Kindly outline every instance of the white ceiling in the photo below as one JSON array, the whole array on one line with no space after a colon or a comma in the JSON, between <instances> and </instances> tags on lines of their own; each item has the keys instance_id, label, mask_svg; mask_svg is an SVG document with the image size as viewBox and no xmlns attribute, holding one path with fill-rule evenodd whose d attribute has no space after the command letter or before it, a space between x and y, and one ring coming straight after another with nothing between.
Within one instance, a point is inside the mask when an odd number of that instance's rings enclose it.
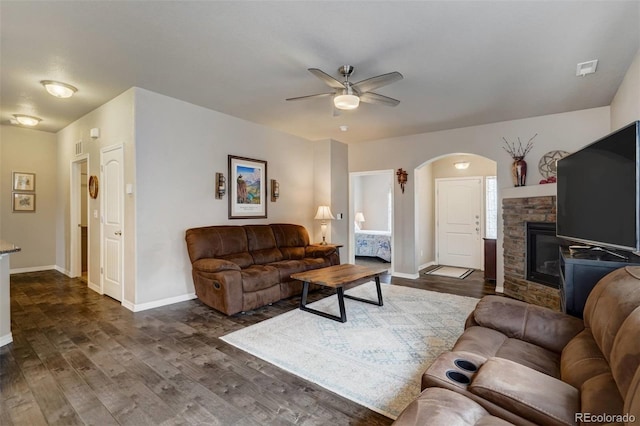
<instances>
[{"instance_id":1,"label":"white ceiling","mask_svg":"<svg viewBox=\"0 0 640 426\"><path fill-rule=\"evenodd\" d=\"M439 1L417 2L385 1L298 2L146 1L74 1L64 2L0 1L0 121L5 125L15 112L44 118L38 129L55 132L134 85L312 140L331 138L351 143L609 105L640 45L640 1L471 1ZM338 78L337 69L342 64L355 65L354 82L391 71L401 71L405 79L375 91L402 101L396 108L367 104L334 118L330 97L289 103L285 98L325 92L328 87L306 70L314 66ZM46 79L60 80L80 88L74 98L62 100L48 96L38 81ZM580 78L575 76L577 62L599 59L597 74ZM338 126L349 125L349 132L341 132Z\"/></svg>"}]
</instances>

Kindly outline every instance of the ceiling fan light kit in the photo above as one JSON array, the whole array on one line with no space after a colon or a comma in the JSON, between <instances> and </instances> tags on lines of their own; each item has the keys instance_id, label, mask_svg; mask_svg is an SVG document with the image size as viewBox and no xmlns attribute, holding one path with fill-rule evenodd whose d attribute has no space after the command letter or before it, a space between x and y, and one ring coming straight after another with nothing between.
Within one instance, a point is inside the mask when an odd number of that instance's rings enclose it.
<instances>
[{"instance_id":1,"label":"ceiling fan light kit","mask_svg":"<svg viewBox=\"0 0 640 426\"><path fill-rule=\"evenodd\" d=\"M343 110L351 110L356 109L359 105L360 101L359 97L352 94L345 94L339 95L334 97L334 104L336 108Z\"/></svg>"},{"instance_id":2,"label":"ceiling fan light kit","mask_svg":"<svg viewBox=\"0 0 640 426\"><path fill-rule=\"evenodd\" d=\"M349 78L354 71L354 67L350 65L343 65L337 70L343 77L345 81L341 82L317 68L309 68L308 70L335 91L332 92L291 98L285 99L288 101L299 100L319 97L334 96L333 100L335 108L342 110L353 110L359 107L360 101L373 104L389 106L397 106L401 101L372 92L374 90L404 78L399 72L392 72L374 77L355 83L350 83Z\"/></svg>"}]
</instances>

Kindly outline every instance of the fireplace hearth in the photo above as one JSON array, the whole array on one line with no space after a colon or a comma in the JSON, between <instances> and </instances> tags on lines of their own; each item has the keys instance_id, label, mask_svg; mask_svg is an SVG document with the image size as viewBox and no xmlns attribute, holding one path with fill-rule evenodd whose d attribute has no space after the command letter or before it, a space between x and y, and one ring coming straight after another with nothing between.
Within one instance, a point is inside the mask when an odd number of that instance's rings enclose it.
<instances>
[{"instance_id":1,"label":"fireplace hearth","mask_svg":"<svg viewBox=\"0 0 640 426\"><path fill-rule=\"evenodd\" d=\"M545 223L547 227L551 228L555 239L556 205L556 197L548 195L542 196L502 198L503 215L503 226L504 294L511 297L531 303L557 310L561 309L559 284L552 271L558 271L557 264L559 254L558 245L539 249L535 257L543 254L544 260L534 260L538 274L546 272L545 282L534 281L532 274L527 271L527 260L531 258L527 253L527 245L531 240L527 235L527 223ZM535 237L537 244L548 242L545 234Z\"/></svg>"}]
</instances>

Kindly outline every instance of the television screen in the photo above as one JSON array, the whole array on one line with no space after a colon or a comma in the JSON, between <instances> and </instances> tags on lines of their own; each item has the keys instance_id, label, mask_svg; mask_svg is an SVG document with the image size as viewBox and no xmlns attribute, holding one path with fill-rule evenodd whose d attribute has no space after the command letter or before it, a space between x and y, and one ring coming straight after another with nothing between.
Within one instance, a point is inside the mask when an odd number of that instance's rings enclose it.
<instances>
[{"instance_id":1,"label":"television screen","mask_svg":"<svg viewBox=\"0 0 640 426\"><path fill-rule=\"evenodd\" d=\"M638 234L639 230L638 209L639 205L638 186L638 174L639 122L635 122L558 161L557 168L557 235L571 240L598 246L634 251L640 251Z\"/></svg>"}]
</instances>

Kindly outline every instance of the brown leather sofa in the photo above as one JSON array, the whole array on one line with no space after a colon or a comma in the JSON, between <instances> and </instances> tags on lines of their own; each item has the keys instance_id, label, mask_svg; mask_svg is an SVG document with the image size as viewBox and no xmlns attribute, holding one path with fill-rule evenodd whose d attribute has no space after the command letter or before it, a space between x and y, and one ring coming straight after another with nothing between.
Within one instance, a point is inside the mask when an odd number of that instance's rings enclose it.
<instances>
[{"instance_id":1,"label":"brown leather sofa","mask_svg":"<svg viewBox=\"0 0 640 426\"><path fill-rule=\"evenodd\" d=\"M587 299L583 320L544 308L499 296L487 296L480 301L468 320L464 332L451 351L438 357L422 377L423 393L404 410L393 425L462 425L515 424L519 425L640 424L640 267L626 267L609 274L598 283ZM473 365L466 365L458 360L468 361Z\"/></svg>"},{"instance_id":2,"label":"brown leather sofa","mask_svg":"<svg viewBox=\"0 0 640 426\"><path fill-rule=\"evenodd\" d=\"M290 278L290 274L340 264L339 255L336 246L310 245L308 232L303 226L291 224L273 224L269 225L215 226L187 229L186 240L188 252L192 265L192 274L197 297L205 304L228 315L257 308L302 293L302 282Z\"/></svg>"}]
</instances>

